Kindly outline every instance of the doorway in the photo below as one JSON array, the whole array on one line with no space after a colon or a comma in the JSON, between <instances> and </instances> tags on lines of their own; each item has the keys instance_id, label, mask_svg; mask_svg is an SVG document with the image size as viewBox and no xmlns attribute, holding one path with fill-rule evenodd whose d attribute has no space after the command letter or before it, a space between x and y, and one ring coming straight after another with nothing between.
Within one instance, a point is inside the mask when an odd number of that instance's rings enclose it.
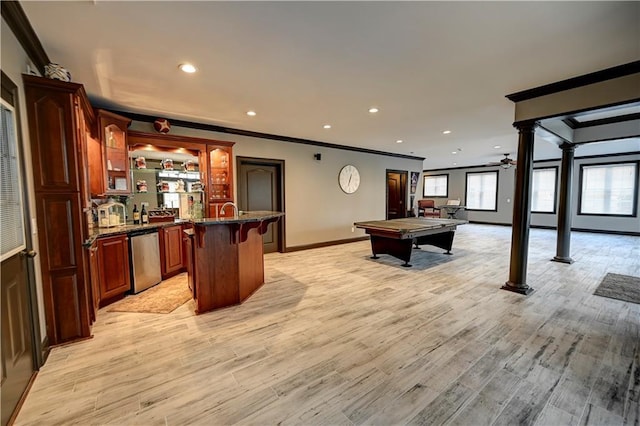
<instances>
[{"instance_id":1,"label":"doorway","mask_svg":"<svg viewBox=\"0 0 640 426\"><path fill-rule=\"evenodd\" d=\"M2 177L1 184L3 213L1 217L3 233L1 242L0 267L2 271L0 282L1 321L2 329L0 344L0 364L1 424L6 425L12 421L21 402L35 376L36 369L41 365L39 325L36 309L35 278L32 258L36 255L32 248L28 206L25 201L27 196L24 171L24 160L19 139L17 86L2 72L1 129L1 163Z\"/></svg>"},{"instance_id":2,"label":"doorway","mask_svg":"<svg viewBox=\"0 0 640 426\"><path fill-rule=\"evenodd\" d=\"M284 160L278 160L242 157L237 157L238 210L251 211L262 210L271 211L284 211ZM283 252L285 247L284 224L284 217L279 221L271 223L263 236L263 245L264 253Z\"/></svg>"},{"instance_id":3,"label":"doorway","mask_svg":"<svg viewBox=\"0 0 640 426\"><path fill-rule=\"evenodd\" d=\"M406 218L407 213L406 200L408 171L390 170L386 170L387 180L387 197L386 219Z\"/></svg>"}]
</instances>

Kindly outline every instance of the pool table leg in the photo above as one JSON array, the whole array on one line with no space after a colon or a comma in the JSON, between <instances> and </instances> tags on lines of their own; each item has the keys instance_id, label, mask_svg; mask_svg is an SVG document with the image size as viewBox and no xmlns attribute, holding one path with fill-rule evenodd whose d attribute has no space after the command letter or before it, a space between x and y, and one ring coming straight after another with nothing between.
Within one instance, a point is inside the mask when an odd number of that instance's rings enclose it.
<instances>
[{"instance_id":1,"label":"pool table leg","mask_svg":"<svg viewBox=\"0 0 640 426\"><path fill-rule=\"evenodd\" d=\"M408 267L412 266L409 263L412 251L413 241L410 239L395 239L371 235L371 242L373 255L372 258L376 260L378 254L388 254L405 262L406 263L401 266Z\"/></svg>"},{"instance_id":2,"label":"pool table leg","mask_svg":"<svg viewBox=\"0 0 640 426\"><path fill-rule=\"evenodd\" d=\"M422 244L432 245L445 250L447 255L452 255L451 250L455 233L454 231L447 232L418 237L415 240L416 247L417 245Z\"/></svg>"}]
</instances>

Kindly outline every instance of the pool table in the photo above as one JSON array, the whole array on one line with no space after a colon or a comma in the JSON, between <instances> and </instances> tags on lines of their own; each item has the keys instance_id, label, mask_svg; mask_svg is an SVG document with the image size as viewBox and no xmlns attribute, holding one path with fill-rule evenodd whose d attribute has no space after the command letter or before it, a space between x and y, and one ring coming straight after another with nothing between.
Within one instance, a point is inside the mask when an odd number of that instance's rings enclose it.
<instances>
[{"instance_id":1,"label":"pool table","mask_svg":"<svg viewBox=\"0 0 640 426\"><path fill-rule=\"evenodd\" d=\"M372 259L377 259L379 254L388 254L406 262L401 266L410 267L409 263L413 247L418 248L420 244L432 245L446 250L446 254L450 254L456 227L468 222L464 220L425 218L402 218L398 219L357 222L353 223L355 227L363 229L370 235L373 255Z\"/></svg>"}]
</instances>

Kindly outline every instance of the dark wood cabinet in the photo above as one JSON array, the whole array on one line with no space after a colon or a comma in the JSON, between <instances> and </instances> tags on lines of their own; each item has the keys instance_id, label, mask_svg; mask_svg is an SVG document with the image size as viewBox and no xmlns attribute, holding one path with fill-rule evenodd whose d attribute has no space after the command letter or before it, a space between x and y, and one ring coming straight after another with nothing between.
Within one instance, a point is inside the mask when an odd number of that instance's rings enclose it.
<instances>
[{"instance_id":1,"label":"dark wood cabinet","mask_svg":"<svg viewBox=\"0 0 640 426\"><path fill-rule=\"evenodd\" d=\"M96 240L87 249L89 269L90 294L91 320L95 321L97 317L97 312L100 306L100 274L98 256L98 245Z\"/></svg>"},{"instance_id":2,"label":"dark wood cabinet","mask_svg":"<svg viewBox=\"0 0 640 426\"><path fill-rule=\"evenodd\" d=\"M197 296L195 290L196 270L194 262L195 262L194 241L194 233L193 226L188 226L183 229L183 237L185 260L185 264L187 273L188 281L188 286L192 293L193 298L197 300Z\"/></svg>"},{"instance_id":3,"label":"dark wood cabinet","mask_svg":"<svg viewBox=\"0 0 640 426\"><path fill-rule=\"evenodd\" d=\"M233 143L228 142L226 143L219 141L217 144L207 144L207 155L208 167L201 167L201 169L207 169L208 175L208 179L207 192L209 208L209 217L216 217L221 216L226 217L235 215L233 207L229 205L222 208L225 203L234 201L233 174L232 159L233 161L232 149Z\"/></svg>"},{"instance_id":4,"label":"dark wood cabinet","mask_svg":"<svg viewBox=\"0 0 640 426\"><path fill-rule=\"evenodd\" d=\"M128 145L127 138L127 129L132 120L104 110L97 110L98 133L100 137L102 148L102 152L103 183L104 193L108 195L127 195L132 193L129 171Z\"/></svg>"},{"instance_id":5,"label":"dark wood cabinet","mask_svg":"<svg viewBox=\"0 0 640 426\"><path fill-rule=\"evenodd\" d=\"M98 268L100 279L100 306L105 306L121 297L131 288L130 279L129 252L128 236L124 235L118 235L98 239Z\"/></svg>"},{"instance_id":6,"label":"dark wood cabinet","mask_svg":"<svg viewBox=\"0 0 640 426\"><path fill-rule=\"evenodd\" d=\"M161 276L163 280L172 276L184 270L183 242L182 225L174 225L161 228L159 233L160 237Z\"/></svg>"},{"instance_id":7,"label":"dark wood cabinet","mask_svg":"<svg viewBox=\"0 0 640 426\"><path fill-rule=\"evenodd\" d=\"M51 346L89 337L91 320L85 256L82 244L88 236L88 218L91 214L87 173L86 141L91 137L94 120L93 112L82 85L23 74L32 161L32 168L36 205L36 211L47 335Z\"/></svg>"}]
</instances>

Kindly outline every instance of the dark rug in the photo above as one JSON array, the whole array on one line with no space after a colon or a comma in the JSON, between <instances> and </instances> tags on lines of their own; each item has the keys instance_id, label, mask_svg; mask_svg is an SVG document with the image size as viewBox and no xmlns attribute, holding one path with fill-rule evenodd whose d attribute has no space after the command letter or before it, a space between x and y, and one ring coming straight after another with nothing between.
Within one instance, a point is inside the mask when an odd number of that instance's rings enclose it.
<instances>
[{"instance_id":1,"label":"dark rug","mask_svg":"<svg viewBox=\"0 0 640 426\"><path fill-rule=\"evenodd\" d=\"M630 302L640 304L640 277L631 276L611 273L607 273L594 293L596 295Z\"/></svg>"}]
</instances>

